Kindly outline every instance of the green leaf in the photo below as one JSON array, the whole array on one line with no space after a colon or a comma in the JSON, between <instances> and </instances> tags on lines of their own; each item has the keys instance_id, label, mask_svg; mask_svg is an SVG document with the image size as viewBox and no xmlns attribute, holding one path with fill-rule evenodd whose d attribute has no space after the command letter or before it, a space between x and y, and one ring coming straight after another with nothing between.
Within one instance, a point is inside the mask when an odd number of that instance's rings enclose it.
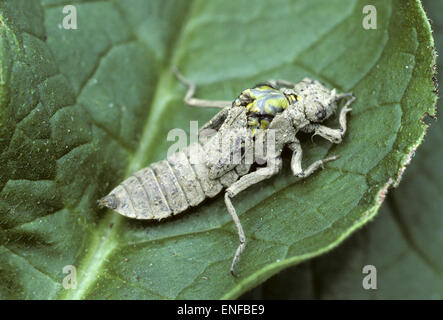
<instances>
[{"instance_id":1,"label":"green leaf","mask_svg":"<svg viewBox=\"0 0 443 320\"><path fill-rule=\"evenodd\" d=\"M273 277L257 288L243 296L243 298L282 299L437 299L443 299L443 256L441 250L443 246L443 217L442 213L443 201L441 195L443 176L443 151L440 147L443 143L443 121L432 125L425 137L425 141L406 172L401 185L389 194L376 219L359 232L354 235L341 246L332 252L289 269ZM443 9L443 3L435 1L423 1L424 7L429 14L434 31L437 51L443 52L443 18L440 13ZM365 265L374 265L377 269L377 290L364 290L362 286L363 279L366 275L361 272ZM440 83L443 79L442 73L438 73L438 79ZM438 62L438 69L442 70L441 58Z\"/></svg>"},{"instance_id":2,"label":"green leaf","mask_svg":"<svg viewBox=\"0 0 443 320\"><path fill-rule=\"evenodd\" d=\"M248 1L77 1L78 30L65 30L62 25L64 0L11 0L0 2L0 124L0 297L5 298L83 299L124 298L164 299L185 298L234 298L283 269L330 250L374 216L388 187L398 180L413 151L422 140L426 127L420 120L426 113L433 114L436 99L432 82L434 57L433 41L427 19L418 1L370 1L377 9L377 30L365 30L362 26L364 1L262 1L252 4ZM340 154L341 158L306 180L293 178L288 165L290 154L281 174L242 193L234 200L249 243L238 268L241 277L235 280L229 273L229 266L238 242L236 230L220 196L176 218L160 223L132 221L113 212L97 209L96 201L134 171L164 157L171 143L165 139L172 128L182 128L189 132L189 120L198 120L202 124L213 116L217 110L192 109L181 102L185 90L169 71L175 65L199 86L198 96L209 99L234 99L242 89L270 78L280 78L298 81L307 76L318 79L342 92L353 91L358 100L353 104L348 133L342 144L335 146L319 139L304 139L304 166L327 155ZM71 264L77 268L77 288L63 289L63 268Z\"/></svg>"}]
</instances>

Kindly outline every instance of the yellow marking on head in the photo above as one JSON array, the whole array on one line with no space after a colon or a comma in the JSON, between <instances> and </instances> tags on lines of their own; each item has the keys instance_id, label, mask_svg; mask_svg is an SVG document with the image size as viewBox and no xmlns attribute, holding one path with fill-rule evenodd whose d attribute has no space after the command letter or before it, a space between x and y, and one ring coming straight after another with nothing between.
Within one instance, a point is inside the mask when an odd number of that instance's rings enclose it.
<instances>
[{"instance_id":1,"label":"yellow marking on head","mask_svg":"<svg viewBox=\"0 0 443 320\"><path fill-rule=\"evenodd\" d=\"M248 110L249 112L254 113L260 113L260 109L254 101L251 106Z\"/></svg>"},{"instance_id":2,"label":"yellow marking on head","mask_svg":"<svg viewBox=\"0 0 443 320\"><path fill-rule=\"evenodd\" d=\"M285 109L287 108L289 104L287 100L283 95L281 98L275 100L275 106L280 109Z\"/></svg>"},{"instance_id":3,"label":"yellow marking on head","mask_svg":"<svg viewBox=\"0 0 443 320\"><path fill-rule=\"evenodd\" d=\"M251 126L257 126L259 124L257 119L251 119L249 120L248 121L248 125Z\"/></svg>"},{"instance_id":4,"label":"yellow marking on head","mask_svg":"<svg viewBox=\"0 0 443 320\"><path fill-rule=\"evenodd\" d=\"M261 119L261 123L260 121L261 125L260 128L265 130L266 129L269 127L270 122L267 120L263 119L262 121Z\"/></svg>"}]
</instances>

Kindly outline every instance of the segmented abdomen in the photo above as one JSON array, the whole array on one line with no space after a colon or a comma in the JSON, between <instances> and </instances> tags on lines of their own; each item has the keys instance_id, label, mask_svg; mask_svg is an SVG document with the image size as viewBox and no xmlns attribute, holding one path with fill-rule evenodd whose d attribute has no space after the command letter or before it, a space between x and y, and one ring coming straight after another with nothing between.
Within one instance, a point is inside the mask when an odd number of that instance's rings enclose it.
<instances>
[{"instance_id":1,"label":"segmented abdomen","mask_svg":"<svg viewBox=\"0 0 443 320\"><path fill-rule=\"evenodd\" d=\"M205 152L194 143L181 152L176 153L167 159L155 163L135 173L119 185L106 197L102 200L107 206L125 216L138 219L152 219L159 220L184 211L191 206L197 206L207 197L215 197L226 185L235 181L238 177L235 171L224 179L208 179L208 169L205 164ZM112 202L112 206L107 204ZM227 179L232 181L223 181Z\"/></svg>"}]
</instances>

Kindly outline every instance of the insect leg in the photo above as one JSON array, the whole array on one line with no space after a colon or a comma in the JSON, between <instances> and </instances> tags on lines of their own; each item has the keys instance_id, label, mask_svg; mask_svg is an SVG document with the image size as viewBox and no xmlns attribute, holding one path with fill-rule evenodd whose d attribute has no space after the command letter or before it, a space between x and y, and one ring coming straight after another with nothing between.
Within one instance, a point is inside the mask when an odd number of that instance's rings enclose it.
<instances>
[{"instance_id":1,"label":"insect leg","mask_svg":"<svg viewBox=\"0 0 443 320\"><path fill-rule=\"evenodd\" d=\"M199 137L210 137L216 132L214 131L219 131L223 127L227 127L232 129L240 127L240 128L244 127L244 123L246 123L246 118L244 108L241 108L229 106L223 109L217 113L214 117L199 129Z\"/></svg>"},{"instance_id":2,"label":"insect leg","mask_svg":"<svg viewBox=\"0 0 443 320\"><path fill-rule=\"evenodd\" d=\"M341 110L339 117L340 128L334 129L318 124L311 124L305 127L302 131L309 132L314 132L313 136L318 135L331 142L336 144L341 143L342 139L346 132L347 128L347 123L346 114L353 110L349 106L355 99L351 93L342 94L337 96L341 99L345 97L353 97L348 100Z\"/></svg>"},{"instance_id":3,"label":"insect leg","mask_svg":"<svg viewBox=\"0 0 443 320\"><path fill-rule=\"evenodd\" d=\"M321 125L315 125L313 130L314 132L313 136L318 135L327 140L333 143L340 144L346 128L334 129Z\"/></svg>"},{"instance_id":4,"label":"insect leg","mask_svg":"<svg viewBox=\"0 0 443 320\"><path fill-rule=\"evenodd\" d=\"M354 97L352 92L347 92L349 93L344 93L336 95L336 99L337 101L347 97L351 97L350 101L351 100L354 101L355 99L355 97Z\"/></svg>"},{"instance_id":5,"label":"insect leg","mask_svg":"<svg viewBox=\"0 0 443 320\"><path fill-rule=\"evenodd\" d=\"M267 167L259 169L242 177L236 182L227 189L225 195L225 203L228 210L236 226L238 233L240 244L237 249L231 265L230 271L233 276L238 276L235 272L235 267L239 260L240 256L244 249L246 244L246 240L243 229L235 209L232 204L231 199L242 191L255 184L269 178L274 175L280 170L282 165L282 161L280 157L275 158L275 159L268 161Z\"/></svg>"},{"instance_id":6,"label":"insect leg","mask_svg":"<svg viewBox=\"0 0 443 320\"><path fill-rule=\"evenodd\" d=\"M240 244L237 249L235 253L235 255L231 265L230 271L232 275L236 277L237 275L234 270L235 266L238 261L240 256L244 249L246 244L246 240L242 226L235 209L231 201L231 197L233 197L233 195L229 195L228 191L225 194L225 202L227 209L231 216L237 229L238 234L240 242Z\"/></svg>"},{"instance_id":7,"label":"insect leg","mask_svg":"<svg viewBox=\"0 0 443 320\"><path fill-rule=\"evenodd\" d=\"M195 91L197 86L192 82L188 80L179 72L177 68L173 68L172 70L178 79L189 88L184 98L184 102L190 106L199 107L210 107L223 108L232 104L232 101L210 100L206 100L194 98Z\"/></svg>"},{"instance_id":8,"label":"insect leg","mask_svg":"<svg viewBox=\"0 0 443 320\"><path fill-rule=\"evenodd\" d=\"M304 170L303 170L301 166L302 156L302 149L299 141L297 140L292 143L289 146L293 153L291 161L291 167L293 174L297 177L302 177L304 178L310 176L314 172L320 167L324 168L324 164L330 161L336 160L340 156L333 156L320 160L318 160L313 163Z\"/></svg>"}]
</instances>

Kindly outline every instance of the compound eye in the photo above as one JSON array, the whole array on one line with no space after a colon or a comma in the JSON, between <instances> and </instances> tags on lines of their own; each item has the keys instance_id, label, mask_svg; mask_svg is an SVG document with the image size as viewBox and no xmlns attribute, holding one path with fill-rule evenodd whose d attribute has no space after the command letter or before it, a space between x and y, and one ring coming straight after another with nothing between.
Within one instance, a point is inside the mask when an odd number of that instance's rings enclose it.
<instances>
[{"instance_id":1,"label":"compound eye","mask_svg":"<svg viewBox=\"0 0 443 320\"><path fill-rule=\"evenodd\" d=\"M326 115L326 111L323 109L319 110L318 110L315 115L318 120L321 121L325 119Z\"/></svg>"}]
</instances>

